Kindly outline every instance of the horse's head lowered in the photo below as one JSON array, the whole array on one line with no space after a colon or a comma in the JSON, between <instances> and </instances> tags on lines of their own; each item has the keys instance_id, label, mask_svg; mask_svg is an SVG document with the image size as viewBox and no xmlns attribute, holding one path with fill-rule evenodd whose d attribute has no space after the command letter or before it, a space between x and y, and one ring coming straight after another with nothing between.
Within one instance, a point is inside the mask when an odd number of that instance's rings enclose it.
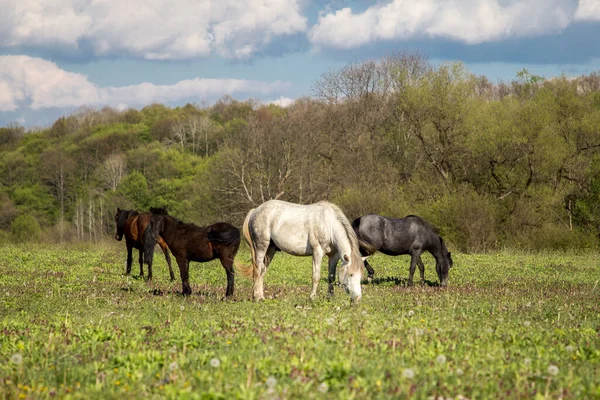
<instances>
[{"instance_id":1,"label":"horse's head lowered","mask_svg":"<svg viewBox=\"0 0 600 400\"><path fill-rule=\"evenodd\" d=\"M441 259L436 261L436 271L438 275L440 282L440 286L447 286L448 282L448 274L449 270L453 265L453 261L451 257L451 254L446 247L443 238L439 237L441 248L442 255Z\"/></svg>"},{"instance_id":2,"label":"horse's head lowered","mask_svg":"<svg viewBox=\"0 0 600 400\"><path fill-rule=\"evenodd\" d=\"M351 254L345 254L341 256L341 264L338 278L340 283L345 289L350 296L352 301L360 301L362 294L361 284L362 278L362 272L364 267L364 263L358 250L353 250Z\"/></svg>"}]
</instances>

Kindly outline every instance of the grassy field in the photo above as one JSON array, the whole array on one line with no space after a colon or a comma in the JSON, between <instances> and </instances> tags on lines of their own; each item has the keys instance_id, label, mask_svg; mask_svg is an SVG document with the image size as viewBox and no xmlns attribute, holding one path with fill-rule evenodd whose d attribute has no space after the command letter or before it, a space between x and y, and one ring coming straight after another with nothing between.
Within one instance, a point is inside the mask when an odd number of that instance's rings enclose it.
<instances>
[{"instance_id":1,"label":"grassy field","mask_svg":"<svg viewBox=\"0 0 600 400\"><path fill-rule=\"evenodd\" d=\"M381 278L408 276L408 257L372 257L378 283L363 286L363 301L354 307L339 287L333 299L326 297L326 281L322 279L318 301L309 301L311 267L309 259L277 255L265 277L267 301L259 304L251 303L251 282L238 276L234 299L222 302L226 280L219 262L191 265L192 297L182 298L180 281L170 282L162 253L155 253L155 281L150 285L142 280L124 276L125 246L104 245L84 247L0 247L0 391L4 398L264 398L440 398L600 398L600 273L597 254L522 254L456 255L447 290L427 285L409 288ZM424 256L427 280L437 281L432 257ZM248 252L243 250L237 260L248 262ZM134 276L139 273L134 261Z\"/></svg>"}]
</instances>

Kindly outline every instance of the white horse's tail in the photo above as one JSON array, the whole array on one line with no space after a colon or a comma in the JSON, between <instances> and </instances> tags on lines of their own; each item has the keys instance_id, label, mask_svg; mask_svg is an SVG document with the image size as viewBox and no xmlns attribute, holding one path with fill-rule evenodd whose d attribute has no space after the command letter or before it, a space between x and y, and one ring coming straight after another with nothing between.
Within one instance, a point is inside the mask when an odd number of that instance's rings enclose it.
<instances>
[{"instance_id":1,"label":"white horse's tail","mask_svg":"<svg viewBox=\"0 0 600 400\"><path fill-rule=\"evenodd\" d=\"M255 209L251 209L247 214L244 221L242 230L243 232L244 238L250 249L251 253L252 261L252 265L248 266L236 265L236 270L238 270L243 276L250 277L258 276L258 268L256 260L255 248L250 231L249 225L251 217Z\"/></svg>"}]
</instances>

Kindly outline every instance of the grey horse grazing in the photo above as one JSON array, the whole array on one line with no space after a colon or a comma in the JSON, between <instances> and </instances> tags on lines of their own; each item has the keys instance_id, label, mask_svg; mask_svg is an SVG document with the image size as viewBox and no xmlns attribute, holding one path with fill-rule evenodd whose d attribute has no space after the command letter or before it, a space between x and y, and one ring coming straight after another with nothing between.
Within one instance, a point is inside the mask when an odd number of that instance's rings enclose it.
<instances>
[{"instance_id":1,"label":"grey horse grazing","mask_svg":"<svg viewBox=\"0 0 600 400\"><path fill-rule=\"evenodd\" d=\"M329 257L329 293L332 294L337 262L341 260L339 280L354 301L359 301L361 297L361 283L363 265L357 237L348 220L337 206L324 201L308 205L300 205L277 200L269 200L248 213L243 224L243 234L252 252L252 268L238 268L244 275L253 277L254 283L253 299L258 300L264 299L263 279L266 271L276 252L280 251L299 256L312 255L312 289L310 297L314 299L317 293L322 258L326 255Z\"/></svg>"},{"instance_id":2,"label":"grey horse grazing","mask_svg":"<svg viewBox=\"0 0 600 400\"><path fill-rule=\"evenodd\" d=\"M422 281L424 281L424 266L420 258L423 251L429 251L434 257L436 261L436 269L441 286L447 286L448 272L453 264L451 254L447 249L443 239L432 226L419 216L411 215L404 218L389 218L373 214L369 214L358 218L351 223L359 239L361 254L366 257L378 251L391 256L410 254L411 260L408 284L413 286L413 278L416 266L418 263ZM365 265L371 277L374 271L370 265L365 260Z\"/></svg>"}]
</instances>

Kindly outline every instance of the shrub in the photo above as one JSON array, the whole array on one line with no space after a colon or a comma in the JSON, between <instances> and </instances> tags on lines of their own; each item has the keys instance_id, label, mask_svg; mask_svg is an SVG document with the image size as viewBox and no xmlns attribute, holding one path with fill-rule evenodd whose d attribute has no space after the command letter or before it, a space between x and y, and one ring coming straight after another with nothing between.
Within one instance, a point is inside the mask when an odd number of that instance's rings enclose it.
<instances>
[{"instance_id":1,"label":"shrub","mask_svg":"<svg viewBox=\"0 0 600 400\"><path fill-rule=\"evenodd\" d=\"M37 220L33 216L29 215L20 215L12 222L11 227L11 231L13 239L18 242L23 242L38 241L40 237L41 233L41 228Z\"/></svg>"}]
</instances>

